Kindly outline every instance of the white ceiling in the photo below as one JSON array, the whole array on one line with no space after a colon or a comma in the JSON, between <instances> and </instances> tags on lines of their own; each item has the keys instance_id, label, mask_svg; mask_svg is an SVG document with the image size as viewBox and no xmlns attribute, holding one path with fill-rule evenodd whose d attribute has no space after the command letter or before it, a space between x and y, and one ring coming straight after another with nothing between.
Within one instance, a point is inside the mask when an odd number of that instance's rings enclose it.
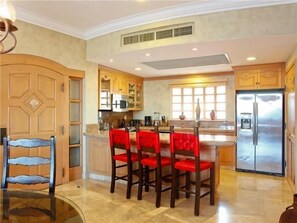
<instances>
[{"instance_id":1,"label":"white ceiling","mask_svg":"<svg viewBox=\"0 0 297 223\"><path fill-rule=\"evenodd\" d=\"M281 4L296 3L296 0L260 0L256 1L238 0L177 0L173 1L169 0L123 0L115 1L111 0L99 1L91 1L67 0L63 1L43 0L36 1L16 0L11 0L16 9L17 19L51 29L86 40L108 33L126 28L158 21L190 15L221 11ZM273 62L281 62L286 61L297 43L297 35L292 35L263 38L251 39L232 40L216 42L200 42L155 48L149 49L150 57L144 56L147 51L141 50L102 57L98 51L98 55L93 62L145 77L149 77L196 73L203 73L227 71L231 71L233 66L239 65L268 63ZM187 58L214 55L219 54L227 54L232 64L209 66L190 67L175 69L157 70L143 64L143 62L147 62L163 60ZM257 60L254 62L245 61L247 56L256 56ZM134 67L141 67L142 71L135 71ZM192 47L197 47L198 51L192 51ZM113 63L108 62L112 57Z\"/></svg>"}]
</instances>

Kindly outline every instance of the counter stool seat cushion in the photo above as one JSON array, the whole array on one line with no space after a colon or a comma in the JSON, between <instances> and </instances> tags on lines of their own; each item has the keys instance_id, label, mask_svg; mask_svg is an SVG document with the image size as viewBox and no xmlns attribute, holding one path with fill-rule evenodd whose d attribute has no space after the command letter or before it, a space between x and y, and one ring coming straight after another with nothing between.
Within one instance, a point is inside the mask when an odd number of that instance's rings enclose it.
<instances>
[{"instance_id":1,"label":"counter stool seat cushion","mask_svg":"<svg viewBox=\"0 0 297 223\"><path fill-rule=\"evenodd\" d=\"M185 171L196 172L195 161L196 160L190 159L184 159L186 160L177 161L174 165L175 168L181 170ZM200 171L203 171L209 169L213 167L213 163L211 162L204 161L200 161Z\"/></svg>"},{"instance_id":2,"label":"counter stool seat cushion","mask_svg":"<svg viewBox=\"0 0 297 223\"><path fill-rule=\"evenodd\" d=\"M145 166L149 166L152 167L157 168L158 164L157 163L157 158L155 157L147 157L149 158L145 158L141 160L141 164ZM161 166L163 167L165 166L169 166L171 163L171 159L168 157L161 157Z\"/></svg>"},{"instance_id":3,"label":"counter stool seat cushion","mask_svg":"<svg viewBox=\"0 0 297 223\"><path fill-rule=\"evenodd\" d=\"M128 162L128 158L126 153L120 153L122 154L118 154L113 156L114 160L125 162ZM132 153L131 151L131 161L134 162L138 161L138 154L136 153Z\"/></svg>"}]
</instances>

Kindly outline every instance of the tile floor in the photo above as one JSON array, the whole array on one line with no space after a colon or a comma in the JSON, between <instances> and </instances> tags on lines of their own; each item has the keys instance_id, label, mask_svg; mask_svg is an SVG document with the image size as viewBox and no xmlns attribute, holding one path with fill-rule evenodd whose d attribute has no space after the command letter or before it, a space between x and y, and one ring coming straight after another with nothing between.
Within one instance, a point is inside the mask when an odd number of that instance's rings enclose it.
<instances>
[{"instance_id":1,"label":"tile floor","mask_svg":"<svg viewBox=\"0 0 297 223\"><path fill-rule=\"evenodd\" d=\"M169 205L170 199L170 191L162 193L162 200L160 208L155 208L155 193L152 191L144 193L142 202L137 200L137 186L133 187L131 200L125 199L126 187L124 184L116 184L115 194L109 193L109 182L89 179L84 179L71 182L67 184L56 187L56 193L65 196L75 202L83 212L87 223L97 223L101 222L106 223L131 223L135 222L166 223L180 223L193 222L198 223L202 222L209 223L278 223L281 214L287 206L291 205L293 200L293 194L287 182L286 178L256 174L236 172L232 170L221 169L221 181L216 196L216 202L215 206L210 206L208 196L201 199L200 213L200 217L195 217L193 213L194 209L194 198L186 199L181 193L181 197L176 203L176 207L172 209Z\"/></svg>"}]
</instances>

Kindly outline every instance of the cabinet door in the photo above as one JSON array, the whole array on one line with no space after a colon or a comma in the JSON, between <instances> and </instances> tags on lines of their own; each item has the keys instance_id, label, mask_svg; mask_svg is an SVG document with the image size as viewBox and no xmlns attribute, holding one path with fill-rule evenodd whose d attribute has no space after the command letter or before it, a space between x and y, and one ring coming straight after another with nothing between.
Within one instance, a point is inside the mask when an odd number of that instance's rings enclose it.
<instances>
[{"instance_id":1,"label":"cabinet door","mask_svg":"<svg viewBox=\"0 0 297 223\"><path fill-rule=\"evenodd\" d=\"M128 95L128 82L126 78L121 76L117 74L114 75L113 84L113 93Z\"/></svg>"},{"instance_id":2,"label":"cabinet door","mask_svg":"<svg viewBox=\"0 0 297 223\"><path fill-rule=\"evenodd\" d=\"M282 86L282 70L283 69L275 67L277 68L263 68L259 69L258 80L258 89L266 89L281 88Z\"/></svg>"},{"instance_id":3,"label":"cabinet door","mask_svg":"<svg viewBox=\"0 0 297 223\"><path fill-rule=\"evenodd\" d=\"M112 74L109 73L105 71L100 70L99 79L99 99L98 106L100 110L111 110L111 94L112 90L113 82Z\"/></svg>"},{"instance_id":4,"label":"cabinet door","mask_svg":"<svg viewBox=\"0 0 297 223\"><path fill-rule=\"evenodd\" d=\"M244 90L257 89L257 84L258 78L257 80L258 73L257 69L251 69L249 70L240 70L236 71L236 90Z\"/></svg>"}]
</instances>

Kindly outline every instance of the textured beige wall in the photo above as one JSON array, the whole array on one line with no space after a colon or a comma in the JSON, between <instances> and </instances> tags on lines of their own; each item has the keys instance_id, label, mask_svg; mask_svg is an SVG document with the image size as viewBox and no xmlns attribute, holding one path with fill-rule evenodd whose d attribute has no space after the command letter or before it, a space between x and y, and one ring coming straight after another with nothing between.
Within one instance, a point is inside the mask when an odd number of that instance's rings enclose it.
<instances>
[{"instance_id":1,"label":"textured beige wall","mask_svg":"<svg viewBox=\"0 0 297 223\"><path fill-rule=\"evenodd\" d=\"M215 41L233 39L248 38L264 36L271 36L297 33L296 21L297 17L296 13L297 9L297 4L287 4L289 5L284 5L265 7L237 10L201 15L191 16L168 20L156 23L148 24L123 30L100 36L87 41L87 60L91 61L98 56L98 51L102 55L111 55L116 53L120 53L137 50L176 44L195 42ZM190 22L195 22L195 35L156 41L121 46L121 35L134 32L173 24L187 23Z\"/></svg>"},{"instance_id":2,"label":"textured beige wall","mask_svg":"<svg viewBox=\"0 0 297 223\"><path fill-rule=\"evenodd\" d=\"M20 21L18 21L14 24L18 27L18 31L15 34L18 42L16 47L11 53L18 53L29 54L39 56L53 60L69 68L81 70L85 71L84 90L83 94L84 96L84 130L85 128L85 123L97 123L97 114L98 104L97 106L98 97L97 93L98 91L97 78L98 73L97 64L86 62L85 56L86 48L86 41L57 32L37 26Z\"/></svg>"},{"instance_id":3,"label":"textured beige wall","mask_svg":"<svg viewBox=\"0 0 297 223\"><path fill-rule=\"evenodd\" d=\"M157 80L150 80L144 81L144 110L142 111L134 112L133 117L135 119L144 119L144 116L153 116L154 112L159 112L163 115L170 119L170 84L182 83L209 82L213 81L222 80L222 79L227 80L227 90L226 94L227 98L226 104L227 116L227 120L233 122L235 115L235 93L234 86L235 88L234 78L234 74L225 75L224 76L220 75L216 76L206 77L202 75L198 75L191 79L187 78L179 79Z\"/></svg>"}]
</instances>

